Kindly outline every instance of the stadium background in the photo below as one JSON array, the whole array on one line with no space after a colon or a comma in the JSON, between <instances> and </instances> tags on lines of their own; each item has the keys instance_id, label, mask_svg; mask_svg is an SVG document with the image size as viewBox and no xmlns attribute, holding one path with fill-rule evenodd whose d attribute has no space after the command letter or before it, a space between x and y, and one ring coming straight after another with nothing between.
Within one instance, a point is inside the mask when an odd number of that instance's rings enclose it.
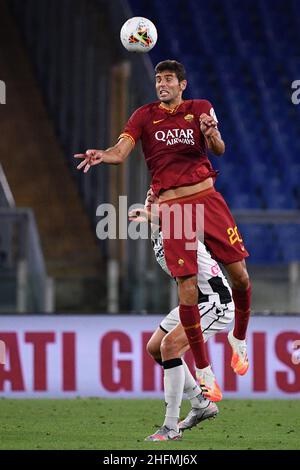
<instances>
[{"instance_id":1,"label":"stadium background","mask_svg":"<svg viewBox=\"0 0 300 470\"><path fill-rule=\"evenodd\" d=\"M247 377L237 380L228 368L228 348L221 334L210 345L211 358L227 398L300 398L300 366L295 344L300 338L300 105L294 104L292 83L300 78L300 30L298 0L210 0L205 2L193 0L180 1L62 0L0 0L0 79L6 86L6 102L0 105L0 338L7 344L7 363L0 366L0 397L54 397L87 396L111 397L162 396L160 372L145 355L145 342L164 314L176 304L176 288L155 263L149 240L98 240L95 230L100 219L96 212L99 204L112 203L118 210L120 194L128 196L128 205L143 202L149 179L139 146L124 165L116 167L105 165L84 175L76 170L73 154L89 148L106 148L114 143L129 115L137 107L154 100L153 65L166 58L175 58L186 65L188 79L186 98L208 98L214 105L227 148L223 159L212 158L213 166L220 170L217 186L233 210L251 255L248 264L253 286L253 317L249 338L249 353L253 368ZM119 43L119 30L125 20L135 14L153 19L158 29L158 43L149 55L129 54Z\"/></svg>"}]
</instances>

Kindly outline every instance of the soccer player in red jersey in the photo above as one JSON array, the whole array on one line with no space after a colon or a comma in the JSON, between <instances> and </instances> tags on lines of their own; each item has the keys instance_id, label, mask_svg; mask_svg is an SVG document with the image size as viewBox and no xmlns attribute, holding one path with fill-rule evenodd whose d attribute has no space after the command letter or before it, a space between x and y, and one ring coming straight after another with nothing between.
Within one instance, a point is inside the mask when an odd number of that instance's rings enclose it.
<instances>
[{"instance_id":1,"label":"soccer player in red jersey","mask_svg":"<svg viewBox=\"0 0 300 470\"><path fill-rule=\"evenodd\" d=\"M106 150L88 150L83 154L78 154L74 156L84 160L77 166L87 172L90 167L101 163L120 164L127 158L138 140L141 139L145 159L152 178L151 186L154 194L159 197L160 208L180 206L183 214L191 224L192 233L196 233L197 210L200 205L204 205L204 243L213 257L224 265L231 279L233 296L235 304L235 327L227 336L233 351L231 364L235 372L242 375L248 371L248 364L245 337L250 314L251 287L244 259L248 254L243 244L235 222L222 196L214 188L214 180L217 175L206 155L208 150L219 157L225 152L225 145L218 130L215 112L210 102L206 100L183 100L182 95L187 85L184 66L174 60L166 60L156 65L156 90L159 101L145 105L134 112L127 123L116 145ZM177 280L178 286L180 320L184 328L195 360L196 368L202 371L210 367L206 356L200 321L198 305L197 272L197 249L187 249L187 243L192 239L184 233L177 239L178 219L170 222L168 236L164 236L164 249L167 265L172 275ZM164 213L161 208L161 218L162 226Z\"/></svg>"}]
</instances>

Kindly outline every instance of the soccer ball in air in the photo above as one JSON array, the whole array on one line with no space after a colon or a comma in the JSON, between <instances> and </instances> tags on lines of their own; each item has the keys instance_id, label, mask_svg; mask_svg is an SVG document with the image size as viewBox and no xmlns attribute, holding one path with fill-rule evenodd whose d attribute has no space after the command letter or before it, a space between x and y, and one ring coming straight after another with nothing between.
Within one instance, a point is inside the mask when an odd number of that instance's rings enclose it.
<instances>
[{"instance_id":1,"label":"soccer ball in air","mask_svg":"<svg viewBox=\"0 0 300 470\"><path fill-rule=\"evenodd\" d=\"M150 51L155 45L157 41L157 31L155 26L149 19L142 17L134 17L127 20L123 25L120 32L120 38L123 45L128 51L132 52L145 53Z\"/></svg>"}]
</instances>

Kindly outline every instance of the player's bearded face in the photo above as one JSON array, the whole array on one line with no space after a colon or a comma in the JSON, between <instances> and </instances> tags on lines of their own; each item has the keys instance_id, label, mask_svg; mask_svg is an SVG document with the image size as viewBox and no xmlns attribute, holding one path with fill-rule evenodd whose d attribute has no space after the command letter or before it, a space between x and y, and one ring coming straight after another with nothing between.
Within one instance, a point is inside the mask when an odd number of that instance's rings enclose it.
<instances>
[{"instance_id":1,"label":"player's bearded face","mask_svg":"<svg viewBox=\"0 0 300 470\"><path fill-rule=\"evenodd\" d=\"M157 96L160 101L165 103L169 103L177 100L181 95L183 90L181 86L175 73L166 71L156 74L156 90Z\"/></svg>"}]
</instances>

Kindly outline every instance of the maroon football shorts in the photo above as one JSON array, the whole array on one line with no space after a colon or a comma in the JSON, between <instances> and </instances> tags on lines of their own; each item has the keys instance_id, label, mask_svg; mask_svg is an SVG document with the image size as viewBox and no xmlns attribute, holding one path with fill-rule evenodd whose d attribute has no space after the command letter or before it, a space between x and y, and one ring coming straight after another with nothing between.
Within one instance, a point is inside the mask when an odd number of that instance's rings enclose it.
<instances>
[{"instance_id":1,"label":"maroon football shorts","mask_svg":"<svg viewBox=\"0 0 300 470\"><path fill-rule=\"evenodd\" d=\"M199 230L204 232L204 243L214 259L219 262L225 265L240 261L249 255L244 246L242 239L232 215L222 195L213 188L211 188L189 196L165 201L160 204L160 220L163 236L163 243L166 262L169 269L173 277L177 277L197 274L198 270L197 257L197 241L199 239ZM201 209L203 213L204 207L204 229L201 221ZM168 218L169 222L165 222Z\"/></svg>"}]
</instances>

